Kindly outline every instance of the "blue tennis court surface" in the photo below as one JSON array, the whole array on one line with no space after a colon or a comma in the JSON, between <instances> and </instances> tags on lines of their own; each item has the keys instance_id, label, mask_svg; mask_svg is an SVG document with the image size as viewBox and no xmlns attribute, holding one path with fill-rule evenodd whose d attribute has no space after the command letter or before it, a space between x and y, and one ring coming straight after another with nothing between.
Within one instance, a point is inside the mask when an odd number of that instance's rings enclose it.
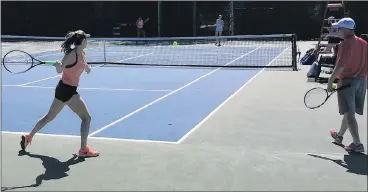
<instances>
[{"instance_id":1,"label":"blue tennis court surface","mask_svg":"<svg viewBox=\"0 0 368 192\"><path fill-rule=\"evenodd\" d=\"M175 68L153 67L110 67L95 65L91 74L84 74L81 79L79 92L86 102L92 117L90 136L96 137L173 142L177 142L210 113L245 83L251 79L261 70L234 70L215 68ZM2 79L3 85L3 131L14 132L30 132L37 120L46 114L53 99L55 86L60 78L53 67L45 66L39 66L24 74L14 75L4 71ZM221 49L213 46L205 58L228 65L247 62L256 62L261 65L267 65L283 52L285 48L268 52L269 48L247 47L237 54L224 54L219 61L217 53L213 58L209 54L214 53L213 49ZM63 135L79 135L80 118L66 106L55 120L48 124L40 133ZM127 60L134 62L142 63L146 60L155 60L159 63L165 63L165 57L171 60L180 52L162 53L153 49L150 53L149 49L139 52L132 50L127 52L115 50L116 61ZM57 50L32 54L37 58L44 60L61 60L62 54ZM88 57L101 57L98 52L94 52L92 48L86 52ZM178 57L174 60L184 63L193 63L190 58ZM260 54L268 55L262 60L253 59Z\"/></svg>"},{"instance_id":2,"label":"blue tennis court surface","mask_svg":"<svg viewBox=\"0 0 368 192\"><path fill-rule=\"evenodd\" d=\"M102 154L97 158L77 159L71 154L79 149L81 119L67 107L35 137L25 154L18 153L20 134L29 133L37 121L46 114L54 97L54 89L60 78L52 66L39 66L21 75L12 75L3 69L2 74L2 173L2 190L29 190L52 191L58 190L127 191L143 190L166 191L198 191L294 190L362 190L367 188L366 154L360 155L349 154L342 148L331 143L328 129L338 129L341 121L334 96L319 110L309 110L304 106L303 96L310 88L323 85L306 83L305 74L310 66L301 66L299 71L265 71L258 75L263 69L238 69L216 68L127 66L99 65L95 64L90 74L83 74L78 91L85 101L92 116L88 145ZM106 54L101 49L92 47L87 49L87 60L102 60L104 54L108 55L110 61L121 61L133 63L175 64L256 65L287 65L291 64L290 43L273 48L272 42L262 47L257 43L243 46L182 45L176 47L124 46L108 47ZM61 60L62 55L58 47L23 47L35 57L45 60ZM360 128L362 142L366 143L366 115L356 117ZM315 44L301 42L301 52L305 52ZM352 141L348 134L344 139L344 145ZM3 54L15 46L3 47Z\"/></svg>"}]
</instances>

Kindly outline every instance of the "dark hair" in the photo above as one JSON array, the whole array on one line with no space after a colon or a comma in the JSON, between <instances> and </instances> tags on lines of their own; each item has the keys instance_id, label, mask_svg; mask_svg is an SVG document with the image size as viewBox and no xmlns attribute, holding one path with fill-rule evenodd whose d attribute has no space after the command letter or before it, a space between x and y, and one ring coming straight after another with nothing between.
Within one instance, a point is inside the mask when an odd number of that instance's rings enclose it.
<instances>
[{"instance_id":1,"label":"dark hair","mask_svg":"<svg viewBox=\"0 0 368 192\"><path fill-rule=\"evenodd\" d=\"M86 39L86 34L82 31L76 31L74 32L70 32L66 35L65 39L66 38L62 45L61 44L62 49L61 51L65 53L68 53L73 50L72 45L77 46L81 44L84 39Z\"/></svg>"}]
</instances>

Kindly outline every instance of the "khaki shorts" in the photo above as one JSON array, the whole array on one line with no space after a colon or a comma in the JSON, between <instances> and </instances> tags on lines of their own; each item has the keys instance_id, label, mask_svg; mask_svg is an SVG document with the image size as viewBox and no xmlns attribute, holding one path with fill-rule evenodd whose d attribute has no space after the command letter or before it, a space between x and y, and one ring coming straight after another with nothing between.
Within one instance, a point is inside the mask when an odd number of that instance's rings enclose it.
<instances>
[{"instance_id":1,"label":"khaki shorts","mask_svg":"<svg viewBox=\"0 0 368 192\"><path fill-rule=\"evenodd\" d=\"M347 88L341 90L337 92L338 101L339 109L339 113L342 115L346 113L356 113L360 115L363 115L365 99L367 89L366 80L364 76L361 77L340 79L339 83L339 87L342 86L350 84L351 86Z\"/></svg>"}]
</instances>

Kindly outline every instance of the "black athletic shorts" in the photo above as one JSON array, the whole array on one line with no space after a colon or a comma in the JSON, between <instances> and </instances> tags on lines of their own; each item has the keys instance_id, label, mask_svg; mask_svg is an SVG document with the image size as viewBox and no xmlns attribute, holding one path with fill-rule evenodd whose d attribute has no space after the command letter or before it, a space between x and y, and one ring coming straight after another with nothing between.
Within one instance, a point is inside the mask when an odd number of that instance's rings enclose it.
<instances>
[{"instance_id":1,"label":"black athletic shorts","mask_svg":"<svg viewBox=\"0 0 368 192\"><path fill-rule=\"evenodd\" d=\"M137 33L144 33L144 29L142 28L137 28Z\"/></svg>"},{"instance_id":2,"label":"black athletic shorts","mask_svg":"<svg viewBox=\"0 0 368 192\"><path fill-rule=\"evenodd\" d=\"M77 87L75 86L68 85L62 82L64 81L60 80L56 87L55 92L55 98L59 100L60 100L65 103L66 102L70 100L73 95L78 94L77 89Z\"/></svg>"}]
</instances>

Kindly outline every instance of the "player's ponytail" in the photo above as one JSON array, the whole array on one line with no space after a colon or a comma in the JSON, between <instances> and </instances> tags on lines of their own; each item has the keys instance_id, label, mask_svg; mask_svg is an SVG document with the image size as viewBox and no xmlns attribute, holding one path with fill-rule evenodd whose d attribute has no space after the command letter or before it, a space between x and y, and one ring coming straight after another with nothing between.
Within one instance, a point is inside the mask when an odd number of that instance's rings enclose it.
<instances>
[{"instance_id":1,"label":"player's ponytail","mask_svg":"<svg viewBox=\"0 0 368 192\"><path fill-rule=\"evenodd\" d=\"M75 36L75 32L70 32L64 37L66 38L62 45L61 46L62 48L62 52L66 53L70 53L68 52L72 51L72 47L70 47L74 44L73 39L74 34Z\"/></svg>"},{"instance_id":2,"label":"player's ponytail","mask_svg":"<svg viewBox=\"0 0 368 192\"><path fill-rule=\"evenodd\" d=\"M88 35L90 34L86 34L84 31L80 30L76 30L78 31L70 32L65 36L65 40L61 46L62 48L62 52L67 53L68 53L73 50L72 45L77 46L81 44L83 40L90 36Z\"/></svg>"}]
</instances>

